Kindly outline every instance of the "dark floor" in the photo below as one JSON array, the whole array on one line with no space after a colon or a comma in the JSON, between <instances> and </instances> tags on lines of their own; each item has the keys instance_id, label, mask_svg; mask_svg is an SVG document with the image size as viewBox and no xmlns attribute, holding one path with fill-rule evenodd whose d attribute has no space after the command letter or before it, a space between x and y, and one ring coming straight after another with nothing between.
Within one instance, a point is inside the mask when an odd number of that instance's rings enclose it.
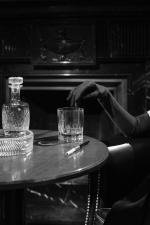
<instances>
[{"instance_id":1,"label":"dark floor","mask_svg":"<svg viewBox=\"0 0 150 225\"><path fill-rule=\"evenodd\" d=\"M45 225L49 224L54 225L75 225L73 224L83 225L84 223L86 210L87 196L87 184L86 179L81 180L83 181L78 180L74 182L73 180L70 182L53 184L35 188L27 189L26 200L26 218L27 224Z\"/></svg>"}]
</instances>

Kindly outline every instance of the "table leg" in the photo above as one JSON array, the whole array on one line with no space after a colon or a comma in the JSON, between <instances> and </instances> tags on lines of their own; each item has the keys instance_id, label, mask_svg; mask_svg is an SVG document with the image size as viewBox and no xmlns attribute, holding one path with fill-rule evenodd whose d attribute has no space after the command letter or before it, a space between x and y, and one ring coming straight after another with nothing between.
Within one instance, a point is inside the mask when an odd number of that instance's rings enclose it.
<instances>
[{"instance_id":1,"label":"table leg","mask_svg":"<svg viewBox=\"0 0 150 225\"><path fill-rule=\"evenodd\" d=\"M101 207L100 190L100 170L98 170L93 172L88 175L88 192L87 207L86 212L85 225L94 225L95 219L95 215L98 208Z\"/></svg>"},{"instance_id":2,"label":"table leg","mask_svg":"<svg viewBox=\"0 0 150 225\"><path fill-rule=\"evenodd\" d=\"M10 190L0 191L0 224L3 225L25 225L25 205L24 194L24 190L22 189L16 189L18 190L13 189L15 190Z\"/></svg>"}]
</instances>

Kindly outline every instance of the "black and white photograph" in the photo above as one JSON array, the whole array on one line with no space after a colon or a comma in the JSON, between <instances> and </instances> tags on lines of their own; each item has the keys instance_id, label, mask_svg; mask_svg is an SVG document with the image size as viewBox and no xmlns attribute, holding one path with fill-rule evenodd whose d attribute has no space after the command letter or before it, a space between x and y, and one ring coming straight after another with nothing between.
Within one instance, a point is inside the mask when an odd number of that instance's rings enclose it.
<instances>
[{"instance_id":1,"label":"black and white photograph","mask_svg":"<svg viewBox=\"0 0 150 225\"><path fill-rule=\"evenodd\" d=\"M0 225L150 225L150 3L142 1L78 0L0 0L0 139Z\"/></svg>"}]
</instances>

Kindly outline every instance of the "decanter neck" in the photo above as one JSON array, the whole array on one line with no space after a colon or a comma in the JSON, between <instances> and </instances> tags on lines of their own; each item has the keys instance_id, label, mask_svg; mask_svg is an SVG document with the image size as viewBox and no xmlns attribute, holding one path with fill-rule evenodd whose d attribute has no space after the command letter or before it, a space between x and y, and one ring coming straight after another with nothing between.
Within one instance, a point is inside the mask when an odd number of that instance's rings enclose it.
<instances>
[{"instance_id":1,"label":"decanter neck","mask_svg":"<svg viewBox=\"0 0 150 225\"><path fill-rule=\"evenodd\" d=\"M16 103L14 102L19 102L20 100L20 85L16 86L10 86L11 90L11 96L10 101Z\"/></svg>"}]
</instances>

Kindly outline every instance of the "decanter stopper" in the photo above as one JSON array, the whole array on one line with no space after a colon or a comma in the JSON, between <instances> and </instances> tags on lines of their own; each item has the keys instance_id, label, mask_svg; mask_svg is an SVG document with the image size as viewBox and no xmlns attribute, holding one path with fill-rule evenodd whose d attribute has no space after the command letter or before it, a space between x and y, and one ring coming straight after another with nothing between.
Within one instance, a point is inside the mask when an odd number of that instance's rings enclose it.
<instances>
[{"instance_id":1,"label":"decanter stopper","mask_svg":"<svg viewBox=\"0 0 150 225\"><path fill-rule=\"evenodd\" d=\"M18 84L23 84L23 77L9 77L8 82L13 85L13 84L16 85L14 84L18 85L16 84L20 85Z\"/></svg>"}]
</instances>

